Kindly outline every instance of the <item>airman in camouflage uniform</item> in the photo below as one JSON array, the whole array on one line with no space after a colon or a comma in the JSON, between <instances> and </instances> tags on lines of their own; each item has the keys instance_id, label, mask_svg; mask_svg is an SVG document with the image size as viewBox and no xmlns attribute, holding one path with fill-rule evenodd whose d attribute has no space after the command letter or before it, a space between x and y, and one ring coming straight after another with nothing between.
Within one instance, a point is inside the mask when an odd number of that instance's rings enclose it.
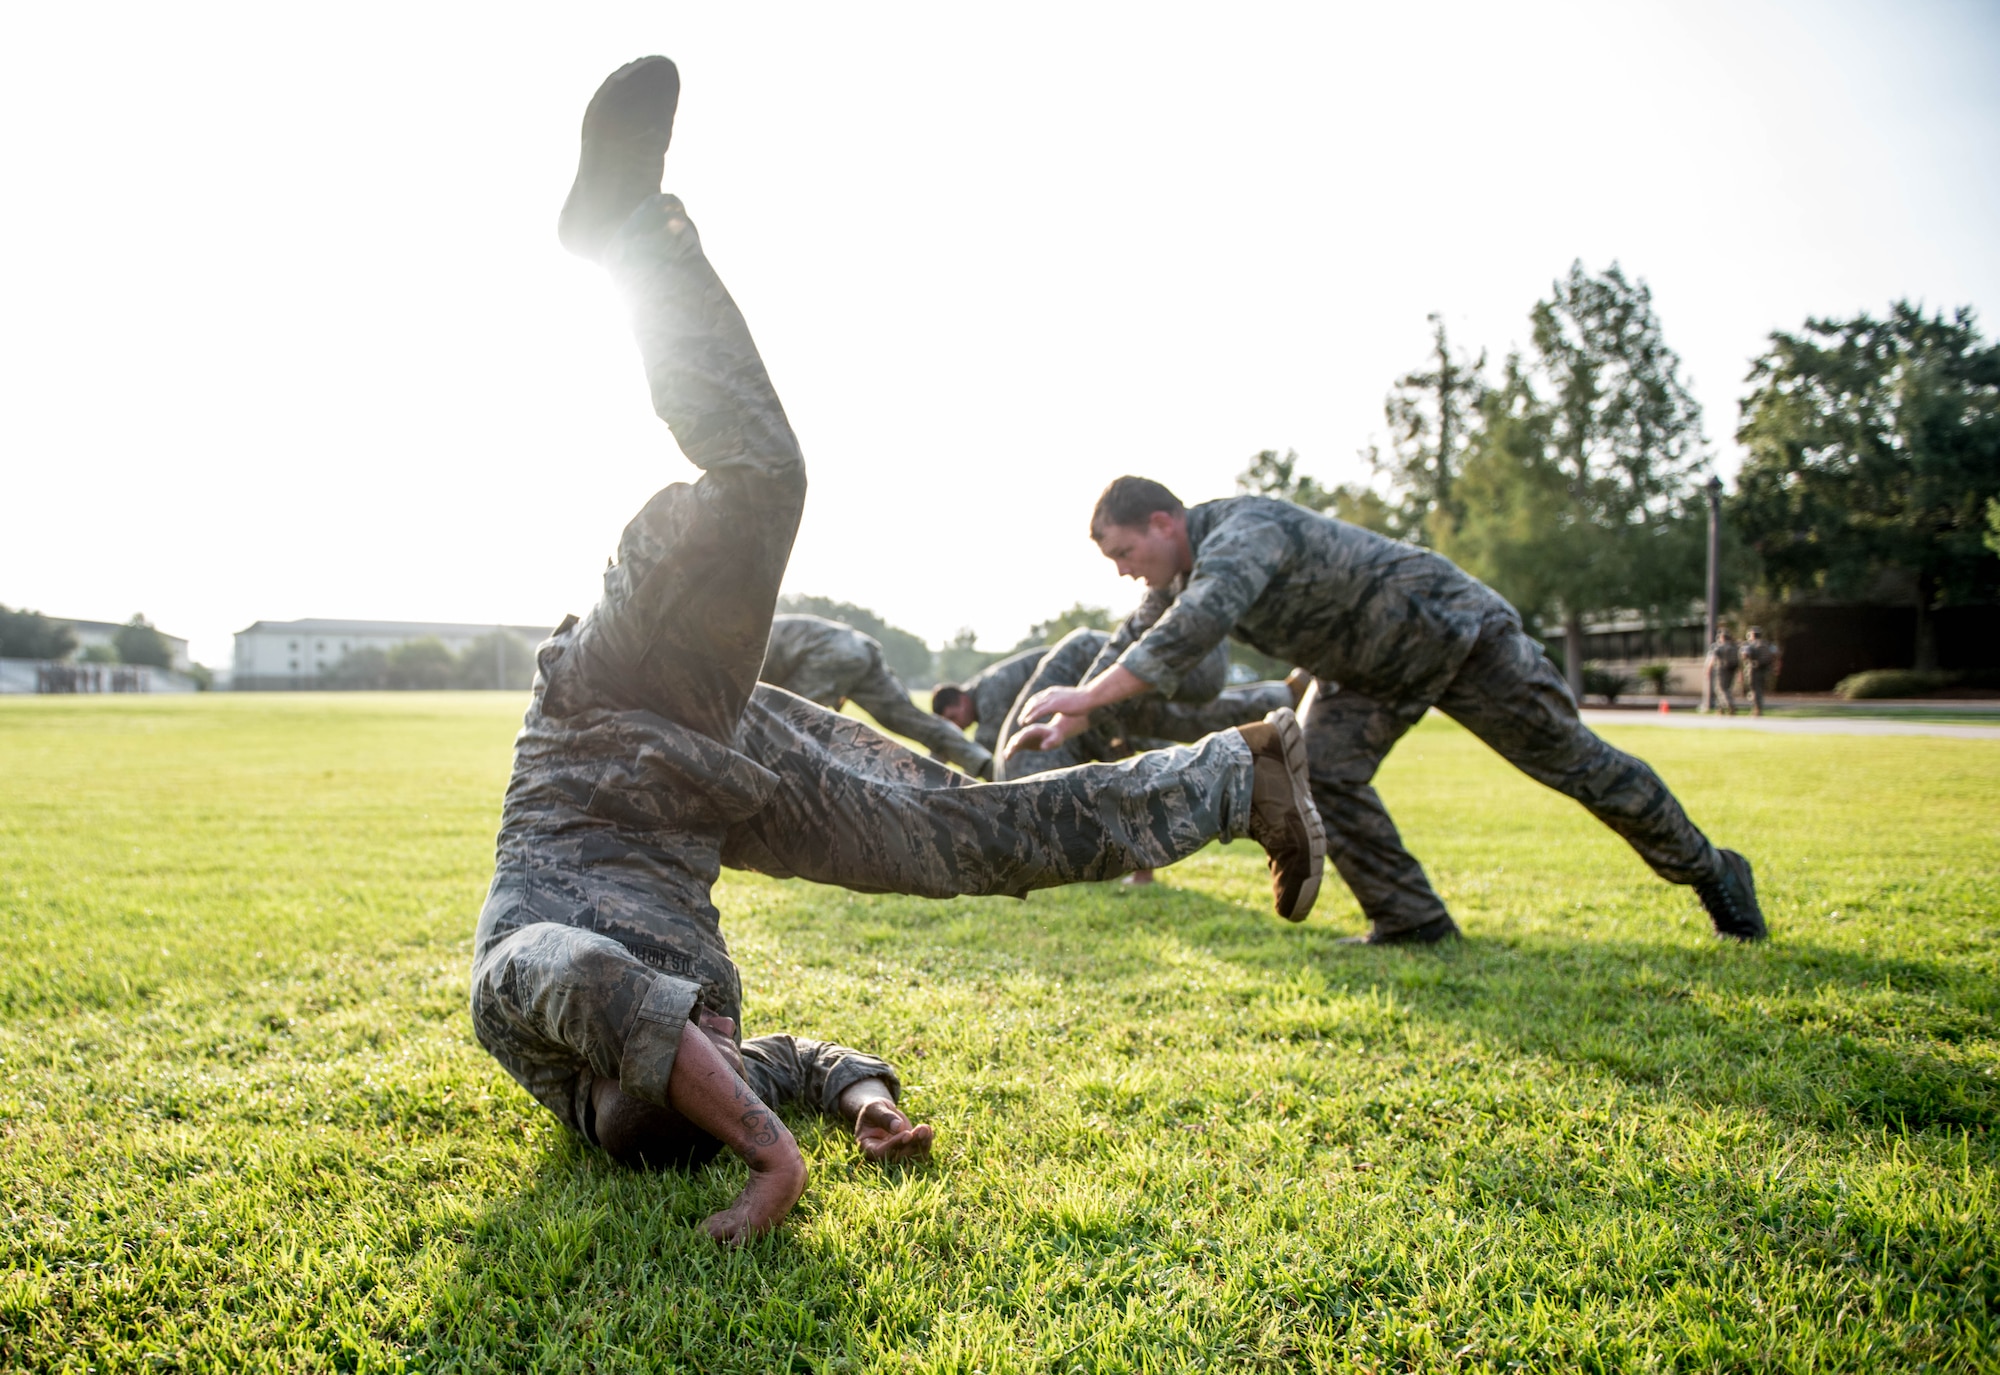
<instances>
[{"instance_id":1,"label":"airman in camouflage uniform","mask_svg":"<svg viewBox=\"0 0 2000 1375\"><path fill-rule=\"evenodd\" d=\"M1743 684L1746 692L1751 698L1754 717L1764 715L1765 696L1772 688L1782 657L1779 646L1764 638L1760 626L1748 627L1741 651Z\"/></svg>"},{"instance_id":2,"label":"airman in camouflage uniform","mask_svg":"<svg viewBox=\"0 0 2000 1375\"><path fill-rule=\"evenodd\" d=\"M1706 676L1704 710L1712 709L1719 699L1721 708L1726 715L1736 715L1733 691L1741 663L1741 649L1726 627L1718 629L1716 637L1708 651L1705 667Z\"/></svg>"},{"instance_id":3,"label":"airman in camouflage uniform","mask_svg":"<svg viewBox=\"0 0 2000 1375\"><path fill-rule=\"evenodd\" d=\"M1088 728L1091 711L1143 690L1168 695L1229 635L1317 675L1304 706L1315 801L1330 835L1329 853L1370 921L1372 943L1437 940L1457 934L1455 925L1369 783L1388 750L1433 706L1450 715L1531 777L1576 799L1619 834L1667 881L1695 886L1719 933L1753 940L1764 935L1747 861L1708 842L1654 771L1599 739L1584 724L1562 678L1504 599L1439 555L1269 497L1245 496L1184 508L1168 489L1146 479L1120 478L1107 489L1092 519L1091 535L1125 575L1145 578L1152 592L1099 655L1100 670L1081 688L1046 692L1020 714L1032 725L1007 750L1058 743Z\"/></svg>"},{"instance_id":4,"label":"airman in camouflage uniform","mask_svg":"<svg viewBox=\"0 0 2000 1375\"><path fill-rule=\"evenodd\" d=\"M1018 652L986 667L962 684L943 684L932 694L932 712L962 729L970 725L973 729L972 740L992 756L999 748L1002 726L1011 707L1047 652L1041 645Z\"/></svg>"},{"instance_id":5,"label":"airman in camouflage uniform","mask_svg":"<svg viewBox=\"0 0 2000 1375\"><path fill-rule=\"evenodd\" d=\"M854 627L822 617L800 614L775 615L761 679L836 711L849 699L867 711L883 728L927 746L933 756L957 765L971 775L984 776L989 770L991 750L967 738L947 722L915 706L907 690L885 664L881 643Z\"/></svg>"},{"instance_id":6,"label":"airman in camouflage uniform","mask_svg":"<svg viewBox=\"0 0 2000 1375\"><path fill-rule=\"evenodd\" d=\"M1271 711L1295 705L1291 690L1281 681L1226 687L1228 651L1220 644L1181 684L1173 699L1150 693L1112 705L1095 714L1090 730L1051 749L995 757L994 778L1015 780L1080 763L1122 758L1134 752L1199 739L1208 734L1261 719ZM1068 633L1045 653L1008 708L999 738L1010 738L1018 727L1018 712L1033 695L1050 686L1072 686L1086 680L1111 636L1103 631L1083 627Z\"/></svg>"},{"instance_id":7,"label":"airman in camouflage uniform","mask_svg":"<svg viewBox=\"0 0 2000 1375\"><path fill-rule=\"evenodd\" d=\"M804 459L748 331L678 199L656 191L679 81L671 63L651 57L608 78L586 113L582 165L560 228L566 247L602 263L628 299L655 407L702 478L660 490L625 528L597 605L544 642L503 805L494 877L475 932L470 1006L477 1038L520 1083L571 1129L605 1146L608 1119L639 1163L690 1162L720 1141L749 1163L752 1177L736 1203L707 1223L719 1240L742 1240L782 1219L806 1184L797 1144L767 1106L789 1101L850 1115L870 1155L930 1140L895 1109L896 1075L882 1060L841 1047L783 1036L740 1042L741 987L710 892L724 864L869 890L929 895L1012 894L1173 862L1214 838L1250 834L1271 851L1281 909L1317 876L1320 845L1306 787L1302 738L1290 718L1213 736L1197 745L1012 785L980 785L867 727L757 679L806 490Z\"/></svg>"}]
</instances>

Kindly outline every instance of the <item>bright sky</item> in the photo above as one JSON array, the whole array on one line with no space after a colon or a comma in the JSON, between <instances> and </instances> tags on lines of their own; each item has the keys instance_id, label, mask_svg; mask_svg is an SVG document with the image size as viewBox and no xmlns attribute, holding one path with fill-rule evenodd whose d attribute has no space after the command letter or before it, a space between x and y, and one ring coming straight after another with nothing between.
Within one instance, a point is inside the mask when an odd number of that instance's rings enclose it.
<instances>
[{"instance_id":1,"label":"bright sky","mask_svg":"<svg viewBox=\"0 0 2000 1375\"><path fill-rule=\"evenodd\" d=\"M694 476L650 410L618 305L595 269L564 256L553 239L583 105L604 73L644 52L675 56L685 85L668 173L753 328L808 454L813 485L787 588L865 603L935 642L968 624L992 647L1078 599L1123 609L1135 600L1083 536L1090 500L1118 472L1155 474L1192 501L1224 494L1253 450L1289 446L1324 480L1357 479L1392 379L1423 361L1432 310L1464 345L1500 353L1524 339L1527 310L1574 258L1643 276L1701 402L1725 474L1745 363L1771 329L1911 298L2000 309L2000 5L1900 3L834 6L644 4L7 5L0 21L0 603L101 620L143 610L210 664L228 663L232 632L259 618L369 617L547 624L587 606L620 526L658 485Z\"/></svg>"}]
</instances>

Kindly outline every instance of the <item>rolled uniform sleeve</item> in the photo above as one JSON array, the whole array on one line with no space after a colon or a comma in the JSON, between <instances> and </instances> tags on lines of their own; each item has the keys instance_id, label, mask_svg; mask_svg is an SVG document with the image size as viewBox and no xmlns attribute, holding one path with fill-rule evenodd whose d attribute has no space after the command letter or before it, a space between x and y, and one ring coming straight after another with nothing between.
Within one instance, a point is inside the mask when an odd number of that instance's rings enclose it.
<instances>
[{"instance_id":1,"label":"rolled uniform sleeve","mask_svg":"<svg viewBox=\"0 0 2000 1375\"><path fill-rule=\"evenodd\" d=\"M1183 587L1153 623L1116 661L1164 697L1173 697L1186 677L1227 637L1245 612L1258 600L1283 563L1286 547L1282 532L1261 522L1221 522L1196 549L1194 565Z\"/></svg>"},{"instance_id":2,"label":"rolled uniform sleeve","mask_svg":"<svg viewBox=\"0 0 2000 1375\"><path fill-rule=\"evenodd\" d=\"M741 1047L747 1082L765 1104L773 1107L796 1104L835 1115L841 1093L856 1083L875 1078L884 1081L892 1097L900 1101L900 1078L888 1063L872 1055L832 1043L816 1041L780 1033L746 1040Z\"/></svg>"}]
</instances>

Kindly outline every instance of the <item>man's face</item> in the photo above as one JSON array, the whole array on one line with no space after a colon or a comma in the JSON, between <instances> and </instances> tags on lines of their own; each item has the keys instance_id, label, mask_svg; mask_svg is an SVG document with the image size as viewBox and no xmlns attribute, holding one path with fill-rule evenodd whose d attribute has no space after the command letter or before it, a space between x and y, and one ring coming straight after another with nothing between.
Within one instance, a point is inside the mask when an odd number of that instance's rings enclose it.
<instances>
[{"instance_id":1,"label":"man's face","mask_svg":"<svg viewBox=\"0 0 2000 1375\"><path fill-rule=\"evenodd\" d=\"M1176 517L1163 512L1153 512L1144 526L1108 525L1096 541L1101 552L1114 563L1120 576L1141 579L1151 588L1164 588L1191 565L1184 516Z\"/></svg>"},{"instance_id":2,"label":"man's face","mask_svg":"<svg viewBox=\"0 0 2000 1375\"><path fill-rule=\"evenodd\" d=\"M937 714L962 729L976 724L975 707L972 698L968 695L953 701L950 706Z\"/></svg>"},{"instance_id":3,"label":"man's face","mask_svg":"<svg viewBox=\"0 0 2000 1375\"><path fill-rule=\"evenodd\" d=\"M744 1064L740 1050L735 1040L736 1026L733 1020L697 1006L695 1019L701 1030L706 1033L711 1041L739 1078L744 1076Z\"/></svg>"}]
</instances>

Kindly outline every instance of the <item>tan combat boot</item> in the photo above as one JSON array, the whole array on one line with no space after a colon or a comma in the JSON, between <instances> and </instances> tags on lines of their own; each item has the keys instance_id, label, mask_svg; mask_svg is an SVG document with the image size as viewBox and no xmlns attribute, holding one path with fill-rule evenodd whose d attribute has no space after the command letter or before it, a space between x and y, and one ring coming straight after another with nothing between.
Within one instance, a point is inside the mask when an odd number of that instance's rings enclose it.
<instances>
[{"instance_id":1,"label":"tan combat boot","mask_svg":"<svg viewBox=\"0 0 2000 1375\"><path fill-rule=\"evenodd\" d=\"M1314 906L1323 875L1325 844L1323 825L1311 798L1304 734L1293 711L1280 707L1260 722L1236 728L1253 754L1255 769L1249 835L1267 851L1277 914L1294 922L1303 921Z\"/></svg>"}]
</instances>

